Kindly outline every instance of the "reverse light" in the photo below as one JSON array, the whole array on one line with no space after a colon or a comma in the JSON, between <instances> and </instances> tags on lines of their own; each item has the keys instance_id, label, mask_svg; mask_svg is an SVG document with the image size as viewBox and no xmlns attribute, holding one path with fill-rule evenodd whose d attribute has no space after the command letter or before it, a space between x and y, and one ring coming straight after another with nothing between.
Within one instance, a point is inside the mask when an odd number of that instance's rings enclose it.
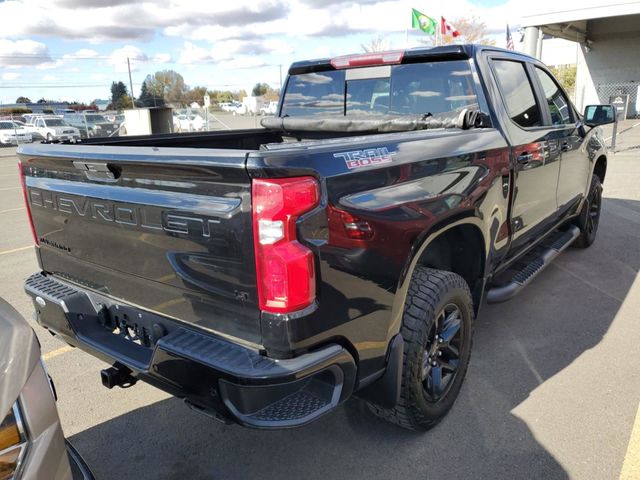
<instances>
[{"instance_id":1,"label":"reverse light","mask_svg":"<svg viewBox=\"0 0 640 480\"><path fill-rule=\"evenodd\" d=\"M22 161L18 160L19 177L21 185L26 208L30 227L33 238L36 245L40 245L35 231L32 214L30 206L28 199L28 193L26 184L26 180L23 172L23 168Z\"/></svg>"},{"instance_id":2,"label":"reverse light","mask_svg":"<svg viewBox=\"0 0 640 480\"><path fill-rule=\"evenodd\" d=\"M25 429L21 419L19 408L17 402L4 418L0 422L0 480L6 480L14 478L14 475L18 469L25 452L27 444Z\"/></svg>"},{"instance_id":3,"label":"reverse light","mask_svg":"<svg viewBox=\"0 0 640 480\"><path fill-rule=\"evenodd\" d=\"M367 240L373 238L373 230L368 222L346 211L341 211L340 216L344 226L347 236L352 239L361 240Z\"/></svg>"},{"instance_id":4,"label":"reverse light","mask_svg":"<svg viewBox=\"0 0 640 480\"><path fill-rule=\"evenodd\" d=\"M342 56L331 59L331 65L336 69L342 69L352 67L358 67L382 65L399 64L401 63L404 56L404 50L397 50L393 51L350 55Z\"/></svg>"},{"instance_id":5,"label":"reverse light","mask_svg":"<svg viewBox=\"0 0 640 480\"><path fill-rule=\"evenodd\" d=\"M318 205L320 197L319 184L313 177L295 177L279 179L254 179L252 185L252 197L253 221L259 303L261 310L277 313L291 312L305 308L315 300L315 270L313 252L298 242L296 236L296 221L300 215L309 211Z\"/></svg>"}]
</instances>

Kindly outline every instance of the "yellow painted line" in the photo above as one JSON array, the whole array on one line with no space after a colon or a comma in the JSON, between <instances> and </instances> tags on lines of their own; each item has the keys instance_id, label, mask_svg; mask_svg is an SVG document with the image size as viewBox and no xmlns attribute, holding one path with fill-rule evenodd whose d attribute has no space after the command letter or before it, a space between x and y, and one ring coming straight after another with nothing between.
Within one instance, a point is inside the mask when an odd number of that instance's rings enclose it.
<instances>
[{"instance_id":1,"label":"yellow painted line","mask_svg":"<svg viewBox=\"0 0 640 480\"><path fill-rule=\"evenodd\" d=\"M640 479L640 405L639 405L634 424L620 475L620 480L636 480Z\"/></svg>"},{"instance_id":2,"label":"yellow painted line","mask_svg":"<svg viewBox=\"0 0 640 480\"><path fill-rule=\"evenodd\" d=\"M42 355L42 359L46 361L63 354L73 350L73 347L67 345L62 347L44 354Z\"/></svg>"},{"instance_id":3,"label":"yellow painted line","mask_svg":"<svg viewBox=\"0 0 640 480\"><path fill-rule=\"evenodd\" d=\"M34 247L30 245L31 246L22 247L14 249L4 251L0 251L0 255L2 255L14 253L32 248Z\"/></svg>"},{"instance_id":4,"label":"yellow painted line","mask_svg":"<svg viewBox=\"0 0 640 480\"><path fill-rule=\"evenodd\" d=\"M17 211L25 209L25 207L20 207L16 208L3 210L0 210L0 214L5 213Z\"/></svg>"}]
</instances>

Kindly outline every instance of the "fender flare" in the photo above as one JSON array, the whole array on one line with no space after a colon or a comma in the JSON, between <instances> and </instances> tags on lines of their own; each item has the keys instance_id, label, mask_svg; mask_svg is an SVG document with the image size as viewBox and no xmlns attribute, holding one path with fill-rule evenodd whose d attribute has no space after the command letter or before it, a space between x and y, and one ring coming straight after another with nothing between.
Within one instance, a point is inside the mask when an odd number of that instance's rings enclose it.
<instances>
[{"instance_id":1,"label":"fender flare","mask_svg":"<svg viewBox=\"0 0 640 480\"><path fill-rule=\"evenodd\" d=\"M487 259L490 244L489 235L482 220L474 216L464 216L466 217L451 220L445 223L439 223L421 234L416 240L411 248L410 254L401 273L396 290L391 313L391 318L387 338L390 339L399 333L401 328L405 302L409 285L414 271L422 255L432 242L441 235L450 230L459 226L468 225L475 227L478 231L483 241L483 256L484 270L483 275L486 279L487 271Z\"/></svg>"}]
</instances>

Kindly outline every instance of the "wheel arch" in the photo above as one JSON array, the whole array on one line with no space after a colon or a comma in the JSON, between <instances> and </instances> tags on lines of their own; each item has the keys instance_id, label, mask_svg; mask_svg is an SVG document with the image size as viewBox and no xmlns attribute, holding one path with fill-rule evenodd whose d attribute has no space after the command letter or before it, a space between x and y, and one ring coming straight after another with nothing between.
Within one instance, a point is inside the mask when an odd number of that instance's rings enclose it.
<instances>
[{"instance_id":1,"label":"wheel arch","mask_svg":"<svg viewBox=\"0 0 640 480\"><path fill-rule=\"evenodd\" d=\"M593 174L597 175L602 183L604 183L607 167L607 159L605 155L599 156L594 165Z\"/></svg>"},{"instance_id":2,"label":"wheel arch","mask_svg":"<svg viewBox=\"0 0 640 480\"><path fill-rule=\"evenodd\" d=\"M438 224L418 237L415 241L408 259L400 277L392 310L392 321L390 327L390 336L395 335L399 330L402 323L402 318L408 287L415 269L419 265L449 271L459 274L467 283L472 293L475 313L477 313L484 292L488 246L488 238L483 229L484 223L478 218L474 216L450 221L445 224Z\"/></svg>"}]
</instances>

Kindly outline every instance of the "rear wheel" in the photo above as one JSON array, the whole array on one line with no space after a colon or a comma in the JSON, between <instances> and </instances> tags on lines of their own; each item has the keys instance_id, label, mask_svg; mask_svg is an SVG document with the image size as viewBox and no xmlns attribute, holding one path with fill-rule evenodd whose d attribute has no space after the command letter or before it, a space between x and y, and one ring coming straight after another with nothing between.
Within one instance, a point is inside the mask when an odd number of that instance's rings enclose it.
<instances>
[{"instance_id":1,"label":"rear wheel","mask_svg":"<svg viewBox=\"0 0 640 480\"><path fill-rule=\"evenodd\" d=\"M573 245L580 248L588 248L595 240L598 228L602 202L602 187L600 179L597 175L593 175L588 194L576 223L580 230L580 234Z\"/></svg>"},{"instance_id":2,"label":"rear wheel","mask_svg":"<svg viewBox=\"0 0 640 480\"><path fill-rule=\"evenodd\" d=\"M436 425L446 414L453 405L459 393L468 366L472 342L473 324L473 303L469 289L463 278L454 273L421 267L417 267L411 281L406 301L401 332L405 343L400 398L398 403L392 410L369 404L370 409L378 416L403 427L414 430L427 430Z\"/></svg>"}]
</instances>

